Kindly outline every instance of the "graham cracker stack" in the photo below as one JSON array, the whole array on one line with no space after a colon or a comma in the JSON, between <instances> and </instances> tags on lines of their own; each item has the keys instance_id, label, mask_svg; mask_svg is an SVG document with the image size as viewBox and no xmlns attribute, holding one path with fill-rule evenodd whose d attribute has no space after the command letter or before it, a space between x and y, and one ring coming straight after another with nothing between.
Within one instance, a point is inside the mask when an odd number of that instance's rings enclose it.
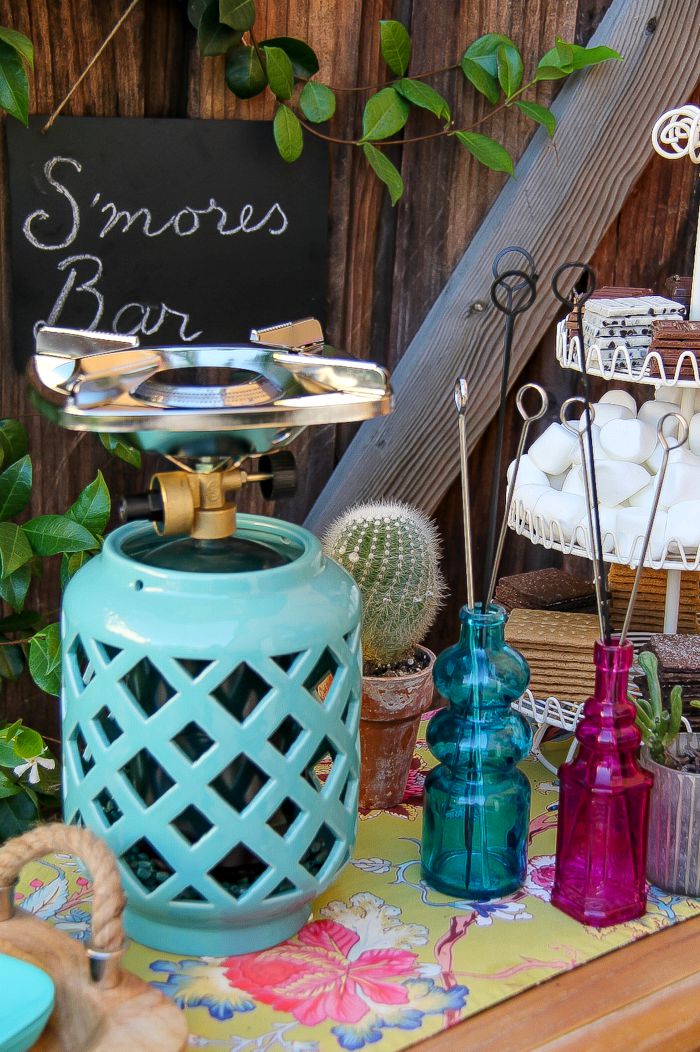
<instances>
[{"instance_id":1,"label":"graham cracker stack","mask_svg":"<svg viewBox=\"0 0 700 1052\"><path fill-rule=\"evenodd\" d=\"M525 657L530 666L531 676L530 688L535 696L540 698L555 697L561 700L583 702L593 693L595 674L593 660L593 647L600 634L598 618L592 614L518 608L512 611L505 626L505 639Z\"/></svg>"},{"instance_id":2,"label":"graham cracker stack","mask_svg":"<svg viewBox=\"0 0 700 1052\"><path fill-rule=\"evenodd\" d=\"M630 631L663 633L667 576L666 571L644 568L630 627ZM628 567L615 564L610 567L608 581L611 594L611 613L613 628L619 631L622 627L636 571ZM679 614L677 632L684 634L697 633L697 620L700 613L700 594L697 574L683 571L681 579Z\"/></svg>"}]
</instances>

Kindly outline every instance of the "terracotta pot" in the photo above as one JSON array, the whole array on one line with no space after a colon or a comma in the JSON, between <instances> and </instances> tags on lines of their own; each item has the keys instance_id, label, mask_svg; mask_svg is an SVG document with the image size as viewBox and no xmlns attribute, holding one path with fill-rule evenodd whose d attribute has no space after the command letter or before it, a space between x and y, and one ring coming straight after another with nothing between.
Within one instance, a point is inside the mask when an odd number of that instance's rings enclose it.
<instances>
[{"instance_id":1,"label":"terracotta pot","mask_svg":"<svg viewBox=\"0 0 700 1052\"><path fill-rule=\"evenodd\" d=\"M421 715L432 707L433 691L432 671L436 655L426 647L417 647L418 651L428 655L429 663L427 667L415 673L399 677L364 676L362 682L363 692L360 725L360 742L361 752L359 804L361 808L387 808L400 803L404 794L419 727Z\"/></svg>"},{"instance_id":2,"label":"terracotta pot","mask_svg":"<svg viewBox=\"0 0 700 1052\"><path fill-rule=\"evenodd\" d=\"M667 892L694 897L700 896L700 775L676 770L656 763L651 757L647 748L643 747L641 753L642 765L654 775L654 783L651 794L647 860L647 880ZM700 734L681 733L669 749L675 754L691 745L696 749L700 743Z\"/></svg>"}]
</instances>

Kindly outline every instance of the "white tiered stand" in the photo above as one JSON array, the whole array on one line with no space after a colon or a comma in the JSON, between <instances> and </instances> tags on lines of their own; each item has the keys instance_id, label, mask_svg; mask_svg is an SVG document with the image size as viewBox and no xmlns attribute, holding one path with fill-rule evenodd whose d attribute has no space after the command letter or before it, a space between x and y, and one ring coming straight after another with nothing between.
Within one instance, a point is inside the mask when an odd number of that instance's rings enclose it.
<instances>
[{"instance_id":1,"label":"white tiered stand","mask_svg":"<svg viewBox=\"0 0 700 1052\"><path fill-rule=\"evenodd\" d=\"M672 374L667 373L660 355L652 351L642 358L621 341L614 350L600 348L594 344L586 348L586 371L591 376L654 387L678 387L681 392L680 412L688 424L695 413L695 391L700 388L700 375L696 355L690 352L682 354ZM688 105L662 114L651 133L654 149L661 155L673 159L687 155L694 164L700 164L700 107ZM575 531L572 539L566 539L560 524L531 514L516 499L510 511L509 527L536 544L570 554L592 559L591 539L586 532L581 544L581 531ZM658 559L647 556L644 566L668 571L663 632L674 633L677 627L680 598L681 572L700 570L700 549L689 551L671 538ZM573 733L581 715L582 705L553 698L537 700L529 690L514 707L537 724L532 750L550 770L556 770L540 752L540 744L548 727L556 727ZM560 366L582 372L581 350L577 336L569 339L565 321L557 326L556 356ZM603 536L603 547L613 547L605 556L606 562L636 567L642 542L641 535L624 558L619 553L620 548L614 536L608 534ZM696 244L689 320L700 320L700 222ZM693 378L681 379L681 374L689 366ZM571 757L577 743L573 740L567 759ZM631 641L638 643L643 640L631 634Z\"/></svg>"}]
</instances>

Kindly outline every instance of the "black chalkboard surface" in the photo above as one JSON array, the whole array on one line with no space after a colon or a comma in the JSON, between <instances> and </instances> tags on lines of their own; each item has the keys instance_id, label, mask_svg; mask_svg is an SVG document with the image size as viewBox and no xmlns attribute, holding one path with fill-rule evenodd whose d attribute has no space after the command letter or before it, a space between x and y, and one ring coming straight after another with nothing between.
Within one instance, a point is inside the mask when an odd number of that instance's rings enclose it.
<instances>
[{"instance_id":1,"label":"black chalkboard surface","mask_svg":"<svg viewBox=\"0 0 700 1052\"><path fill-rule=\"evenodd\" d=\"M14 358L21 369L33 351L33 333L38 323L138 334L143 343L234 342L248 337L249 329L311 314L324 321L327 235L327 151L324 143L307 139L301 159L289 166L277 155L269 122L60 117L46 135L41 133L45 118L33 117L29 129L8 121Z\"/></svg>"}]
</instances>

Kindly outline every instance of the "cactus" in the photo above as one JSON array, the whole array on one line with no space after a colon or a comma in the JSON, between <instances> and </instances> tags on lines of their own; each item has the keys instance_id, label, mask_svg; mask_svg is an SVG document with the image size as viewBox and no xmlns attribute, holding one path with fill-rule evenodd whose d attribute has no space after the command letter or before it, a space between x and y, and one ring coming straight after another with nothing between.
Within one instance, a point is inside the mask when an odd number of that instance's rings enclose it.
<instances>
[{"instance_id":1,"label":"cactus","mask_svg":"<svg viewBox=\"0 0 700 1052\"><path fill-rule=\"evenodd\" d=\"M670 710L663 709L661 690L658 675L658 661L655 654L643 651L639 656L638 663L644 672L648 684L649 699L633 698L637 711L636 723L644 743L649 749L652 759L659 764L668 765L666 749L675 741L680 730L682 713L682 688L676 684L670 692Z\"/></svg>"},{"instance_id":2,"label":"cactus","mask_svg":"<svg viewBox=\"0 0 700 1052\"><path fill-rule=\"evenodd\" d=\"M365 661L377 665L394 664L411 657L416 646L427 634L441 605L445 586L439 567L440 541L435 525L421 512L406 504L391 502L372 502L349 509L330 525L323 539L324 551L353 576L361 591L363 602L362 646Z\"/></svg>"}]
</instances>

